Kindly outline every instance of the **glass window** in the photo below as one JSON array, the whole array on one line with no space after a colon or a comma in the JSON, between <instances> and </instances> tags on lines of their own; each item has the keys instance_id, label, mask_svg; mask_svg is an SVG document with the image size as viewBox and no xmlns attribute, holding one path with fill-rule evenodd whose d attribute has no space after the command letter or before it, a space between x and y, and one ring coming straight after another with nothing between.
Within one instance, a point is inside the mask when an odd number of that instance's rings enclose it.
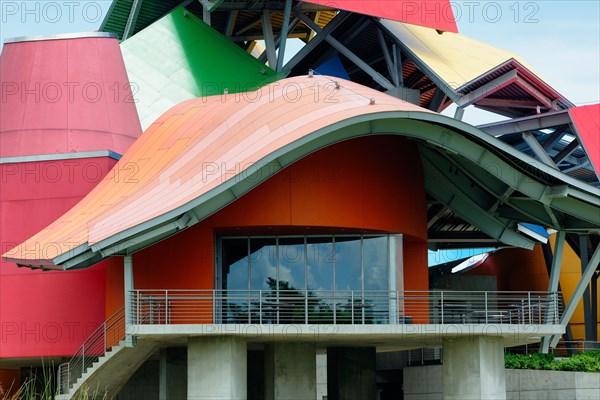
<instances>
[{"instance_id":1,"label":"glass window","mask_svg":"<svg viewBox=\"0 0 600 400\"><path fill-rule=\"evenodd\" d=\"M361 237L335 236L335 287L336 291L345 290L362 290L361 255Z\"/></svg>"},{"instance_id":2,"label":"glass window","mask_svg":"<svg viewBox=\"0 0 600 400\"><path fill-rule=\"evenodd\" d=\"M305 269L305 256L304 237L297 238L280 238L278 250L279 254L279 276L280 286L285 287L287 289L306 290Z\"/></svg>"},{"instance_id":3,"label":"glass window","mask_svg":"<svg viewBox=\"0 0 600 400\"><path fill-rule=\"evenodd\" d=\"M248 247L248 239L222 239L222 267L221 276L223 281L221 287L233 290L249 290L249 270Z\"/></svg>"},{"instance_id":4,"label":"glass window","mask_svg":"<svg viewBox=\"0 0 600 400\"><path fill-rule=\"evenodd\" d=\"M275 238L250 238L250 289L255 290L277 290L277 250Z\"/></svg>"},{"instance_id":5,"label":"glass window","mask_svg":"<svg viewBox=\"0 0 600 400\"><path fill-rule=\"evenodd\" d=\"M307 283L308 289L317 290L334 290L334 249L333 242L331 237L307 237Z\"/></svg>"},{"instance_id":6,"label":"glass window","mask_svg":"<svg viewBox=\"0 0 600 400\"><path fill-rule=\"evenodd\" d=\"M373 237L365 236L363 242L363 254L365 290L389 290L388 251L388 236L383 236Z\"/></svg>"}]
</instances>

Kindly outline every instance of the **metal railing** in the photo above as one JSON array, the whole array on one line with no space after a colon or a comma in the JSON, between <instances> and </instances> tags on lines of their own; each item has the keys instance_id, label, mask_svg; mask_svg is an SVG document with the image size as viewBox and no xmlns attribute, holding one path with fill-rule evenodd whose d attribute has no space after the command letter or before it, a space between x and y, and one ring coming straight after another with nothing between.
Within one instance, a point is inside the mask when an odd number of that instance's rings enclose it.
<instances>
[{"instance_id":1,"label":"metal railing","mask_svg":"<svg viewBox=\"0 0 600 400\"><path fill-rule=\"evenodd\" d=\"M536 292L415 291L381 291L267 290L180 290L155 289L130 291L130 298L133 324L188 324L211 323L234 324L468 324L559 324L563 303L560 293Z\"/></svg>"},{"instance_id":2,"label":"metal railing","mask_svg":"<svg viewBox=\"0 0 600 400\"><path fill-rule=\"evenodd\" d=\"M556 347L548 349L550 353L558 357L566 357L585 352L600 350L600 342L596 341L570 341L560 340ZM505 352L516 354L532 354L539 353L540 349L540 343L534 343L521 346L507 348Z\"/></svg>"},{"instance_id":3,"label":"metal railing","mask_svg":"<svg viewBox=\"0 0 600 400\"><path fill-rule=\"evenodd\" d=\"M126 328L125 321L125 308L123 307L110 317L91 334L83 343L69 362L59 365L58 370L58 380L57 385L59 394L66 394L68 391L86 371L90 367L102 357L114 346L118 345L125 337Z\"/></svg>"}]
</instances>

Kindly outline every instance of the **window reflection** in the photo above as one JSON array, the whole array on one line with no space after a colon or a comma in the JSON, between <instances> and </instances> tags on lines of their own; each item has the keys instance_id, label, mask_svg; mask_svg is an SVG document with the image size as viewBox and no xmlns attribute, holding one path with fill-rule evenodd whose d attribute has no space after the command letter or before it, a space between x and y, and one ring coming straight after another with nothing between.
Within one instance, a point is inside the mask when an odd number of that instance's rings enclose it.
<instances>
[{"instance_id":1,"label":"window reflection","mask_svg":"<svg viewBox=\"0 0 600 400\"><path fill-rule=\"evenodd\" d=\"M223 239L222 244L222 282L223 287L233 290L245 290L249 289L249 280L248 239Z\"/></svg>"},{"instance_id":2,"label":"window reflection","mask_svg":"<svg viewBox=\"0 0 600 400\"><path fill-rule=\"evenodd\" d=\"M334 290L334 251L332 237L307 237L307 266L308 288L314 290Z\"/></svg>"},{"instance_id":3,"label":"window reflection","mask_svg":"<svg viewBox=\"0 0 600 400\"><path fill-rule=\"evenodd\" d=\"M378 237L364 237L363 246L364 278L365 282L364 287L365 290L389 290L388 251L388 236L380 236Z\"/></svg>"},{"instance_id":4,"label":"window reflection","mask_svg":"<svg viewBox=\"0 0 600 400\"><path fill-rule=\"evenodd\" d=\"M250 289L255 290L261 290L276 289L277 275L277 250L275 238L250 238Z\"/></svg>"},{"instance_id":5,"label":"window reflection","mask_svg":"<svg viewBox=\"0 0 600 400\"><path fill-rule=\"evenodd\" d=\"M307 289L305 275L305 253L304 240L303 236L298 238L279 238L279 280L284 281L289 283L289 287L296 289L303 290Z\"/></svg>"},{"instance_id":6,"label":"window reflection","mask_svg":"<svg viewBox=\"0 0 600 400\"><path fill-rule=\"evenodd\" d=\"M335 290L362 290L361 255L361 237L343 237L335 236Z\"/></svg>"},{"instance_id":7,"label":"window reflection","mask_svg":"<svg viewBox=\"0 0 600 400\"><path fill-rule=\"evenodd\" d=\"M381 290L385 291L390 289L388 235L373 236L328 236L221 238L221 263L220 270L223 289L236 290L276 290L283 285L287 288L295 290L334 291L366 291Z\"/></svg>"}]
</instances>

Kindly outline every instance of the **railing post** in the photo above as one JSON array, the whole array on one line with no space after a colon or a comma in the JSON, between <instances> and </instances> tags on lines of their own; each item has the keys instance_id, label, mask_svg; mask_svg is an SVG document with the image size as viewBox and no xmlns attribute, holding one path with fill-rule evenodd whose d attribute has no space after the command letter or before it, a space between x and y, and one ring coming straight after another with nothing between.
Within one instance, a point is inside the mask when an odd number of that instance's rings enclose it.
<instances>
[{"instance_id":1,"label":"railing post","mask_svg":"<svg viewBox=\"0 0 600 400\"><path fill-rule=\"evenodd\" d=\"M259 290L259 324L262 324L262 314L263 316L262 309L262 302L263 304L262 295L262 290Z\"/></svg>"},{"instance_id":2,"label":"railing post","mask_svg":"<svg viewBox=\"0 0 600 400\"><path fill-rule=\"evenodd\" d=\"M484 293L485 312L485 322L487 325L488 321L488 293L486 290Z\"/></svg>"},{"instance_id":3,"label":"railing post","mask_svg":"<svg viewBox=\"0 0 600 400\"><path fill-rule=\"evenodd\" d=\"M308 312L309 314L308 305L308 292L306 289L304 292L305 314L305 324L308 324Z\"/></svg>"},{"instance_id":4,"label":"railing post","mask_svg":"<svg viewBox=\"0 0 600 400\"><path fill-rule=\"evenodd\" d=\"M215 323L217 323L217 317L218 313L216 305L217 304L216 297L216 291L214 288L212 291L212 300L213 306L212 304L213 312L213 318L212 322ZM221 322L223 321L218 321Z\"/></svg>"},{"instance_id":5,"label":"railing post","mask_svg":"<svg viewBox=\"0 0 600 400\"><path fill-rule=\"evenodd\" d=\"M354 310L355 306L354 301L354 291L351 291L351 324L354 324ZM364 319L363 322L364 324Z\"/></svg>"},{"instance_id":6,"label":"railing post","mask_svg":"<svg viewBox=\"0 0 600 400\"><path fill-rule=\"evenodd\" d=\"M169 316L168 318L169 309L168 290L166 290L165 293L165 325L168 325L169 323Z\"/></svg>"},{"instance_id":7,"label":"railing post","mask_svg":"<svg viewBox=\"0 0 600 400\"><path fill-rule=\"evenodd\" d=\"M444 324L444 293L442 290L440 293L440 304L441 320L441 324Z\"/></svg>"},{"instance_id":8,"label":"railing post","mask_svg":"<svg viewBox=\"0 0 600 400\"><path fill-rule=\"evenodd\" d=\"M106 320L103 324L104 328L104 347L103 351L106 352L107 346L107 329Z\"/></svg>"},{"instance_id":9,"label":"railing post","mask_svg":"<svg viewBox=\"0 0 600 400\"><path fill-rule=\"evenodd\" d=\"M531 292L528 292L528 308L529 324L532 324L532 320L531 301Z\"/></svg>"}]
</instances>

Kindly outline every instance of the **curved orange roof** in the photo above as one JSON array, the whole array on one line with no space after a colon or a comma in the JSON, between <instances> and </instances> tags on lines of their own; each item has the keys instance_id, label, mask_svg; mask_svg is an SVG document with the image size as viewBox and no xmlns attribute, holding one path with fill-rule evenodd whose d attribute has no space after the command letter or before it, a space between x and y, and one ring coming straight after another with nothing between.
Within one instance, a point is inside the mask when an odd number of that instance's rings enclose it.
<instances>
[{"instance_id":1,"label":"curved orange roof","mask_svg":"<svg viewBox=\"0 0 600 400\"><path fill-rule=\"evenodd\" d=\"M354 83L338 80L340 88L329 77L315 76L314 78L300 77L283 80L254 92L192 99L175 106L157 119L123 156L110 174L85 198L61 218L23 244L18 254L11 253L10 258L38 260L41 265L69 250L86 243L91 245L178 207L206 193L220 184L226 178L234 178L234 171L242 172L268 154L297 139L321 127L333 124L339 120L360 114L397 110L427 112L419 107ZM53 243L40 249L39 243ZM375 104L370 106L371 98L375 99Z\"/></svg>"},{"instance_id":2,"label":"curved orange roof","mask_svg":"<svg viewBox=\"0 0 600 400\"><path fill-rule=\"evenodd\" d=\"M309 143L314 149L350 137L373 133L372 124L379 117L384 123L377 127L378 132L417 132L420 138L444 147L451 146L473 147L473 142L484 143L495 152L512 153L512 149L494 138L466 124L437 114L359 84L323 76L287 78L253 92L194 99L175 106L153 123L125 154L108 176L85 198L61 218L27 241L4 255L6 259L23 265L52 267L67 260L78 267L91 264L127 248L131 235L137 235L137 240L149 240L150 231L166 221L182 228L195 218L201 219L229 203L285 166L306 154L297 149L304 143ZM546 186L533 181L528 187L532 196L539 196ZM450 134L461 132L473 138L450 139ZM428 128L435 124L456 127L434 131ZM595 202L595 194L584 193L580 197ZM576 182L565 175L564 180L576 187ZM538 168L547 173L555 172L542 165ZM123 247L107 250L108 243ZM187 222L178 221L186 213ZM87 262L80 261L85 251ZM163 233L171 229L165 225Z\"/></svg>"}]
</instances>

